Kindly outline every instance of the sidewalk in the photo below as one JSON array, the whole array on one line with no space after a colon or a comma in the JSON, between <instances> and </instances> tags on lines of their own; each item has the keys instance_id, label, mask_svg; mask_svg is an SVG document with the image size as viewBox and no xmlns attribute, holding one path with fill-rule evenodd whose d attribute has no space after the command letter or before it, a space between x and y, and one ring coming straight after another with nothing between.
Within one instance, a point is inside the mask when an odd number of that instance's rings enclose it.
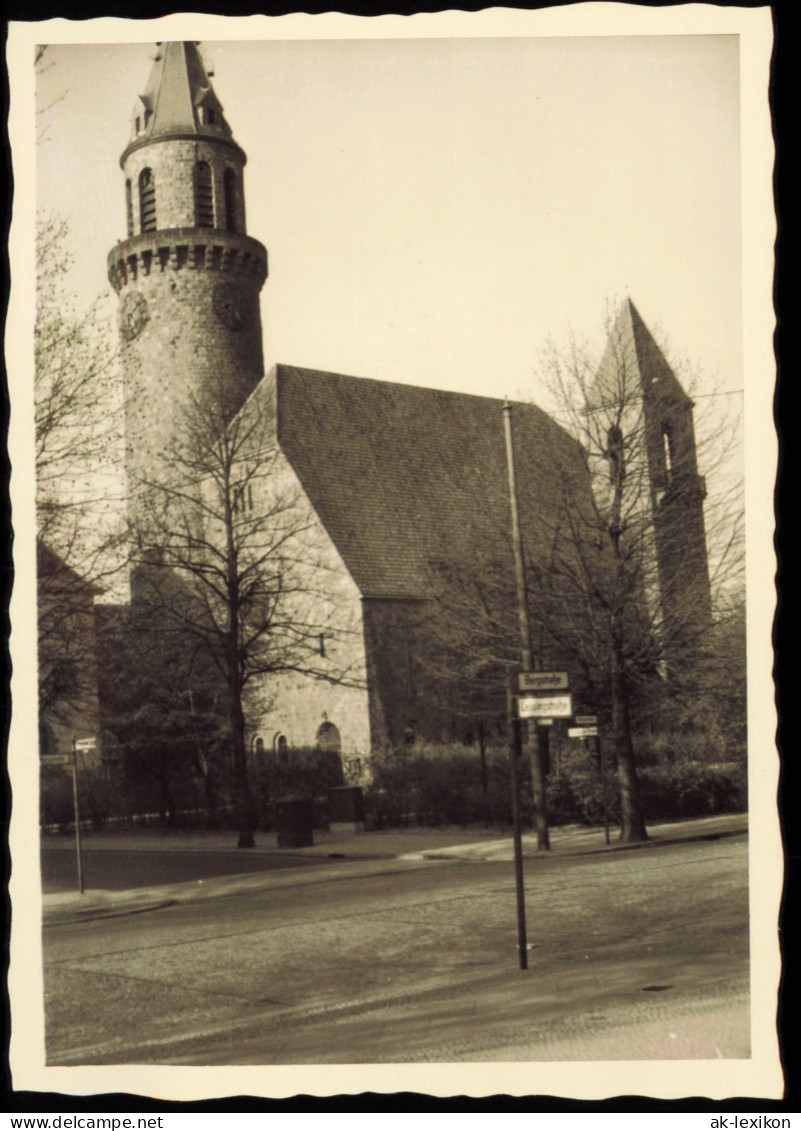
<instances>
[{"instance_id":1,"label":"sidewalk","mask_svg":"<svg viewBox=\"0 0 801 1131\"><path fill-rule=\"evenodd\" d=\"M121 891L88 890L82 895L76 892L48 893L43 898L45 923L66 918L86 919L110 915L131 914L195 898L260 887L320 882L322 869L313 867L315 860L326 861L324 877L331 878L331 856L349 865L348 872L373 872L390 861L409 865L425 861L513 861L513 845L511 833L467 832L461 829L441 830L410 829L349 834L314 831L315 844L306 848L278 849L274 833L257 834L257 847L247 850L237 849L235 832L180 832L150 831L87 835L82 838L84 850L201 853L221 853L307 857L310 868L276 872L237 874L162 886ZM652 849L671 844L747 834L748 814L735 814L677 822L650 825L647 843L617 844L618 829L610 829L611 844L607 845L603 828L572 826L550 830L551 852L538 852L535 834L523 835L523 856L528 859ZM46 847L74 851L72 836L47 836Z\"/></svg>"}]
</instances>

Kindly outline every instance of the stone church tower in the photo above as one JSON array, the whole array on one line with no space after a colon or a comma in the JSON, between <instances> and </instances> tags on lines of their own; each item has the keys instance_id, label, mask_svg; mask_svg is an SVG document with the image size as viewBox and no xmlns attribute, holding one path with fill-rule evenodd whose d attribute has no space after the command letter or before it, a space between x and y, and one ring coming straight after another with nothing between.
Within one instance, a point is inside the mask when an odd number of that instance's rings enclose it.
<instances>
[{"instance_id":1,"label":"stone church tower","mask_svg":"<svg viewBox=\"0 0 801 1131\"><path fill-rule=\"evenodd\" d=\"M703 650L712 622L712 603L704 513L705 481L699 473L692 401L631 300L627 299L620 309L599 374L599 389L612 389L611 399L613 406L619 389L627 386L625 397L642 412L638 427L641 432L653 533L656 572L667 663L675 675Z\"/></svg>"},{"instance_id":2,"label":"stone church tower","mask_svg":"<svg viewBox=\"0 0 801 1131\"><path fill-rule=\"evenodd\" d=\"M246 234L243 172L247 156L234 140L195 42L158 43L149 82L134 104L130 139L119 160L124 174L127 234L108 255L108 276L118 295L125 395L126 459L132 514L136 517L147 482L160 481L166 473L170 445L188 404L195 398L221 398L227 414L234 415L264 374L258 294L267 276L266 248Z\"/></svg>"}]
</instances>

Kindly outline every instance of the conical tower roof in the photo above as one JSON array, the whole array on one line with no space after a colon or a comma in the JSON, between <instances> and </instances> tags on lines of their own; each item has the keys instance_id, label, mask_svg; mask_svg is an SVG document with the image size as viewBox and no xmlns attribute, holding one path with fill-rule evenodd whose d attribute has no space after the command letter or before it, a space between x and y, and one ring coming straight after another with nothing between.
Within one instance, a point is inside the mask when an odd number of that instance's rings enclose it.
<instances>
[{"instance_id":1,"label":"conical tower roof","mask_svg":"<svg viewBox=\"0 0 801 1131\"><path fill-rule=\"evenodd\" d=\"M616 325L616 332L621 340L628 340L631 344L631 352L636 359L640 383L645 395L654 395L662 399L690 402L690 398L687 394L631 299L626 299L621 308Z\"/></svg>"},{"instance_id":2,"label":"conical tower roof","mask_svg":"<svg viewBox=\"0 0 801 1131\"><path fill-rule=\"evenodd\" d=\"M590 399L590 408L640 395L647 401L654 401L692 404L691 398L687 394L631 299L627 298L622 304L611 330Z\"/></svg>"},{"instance_id":3,"label":"conical tower roof","mask_svg":"<svg viewBox=\"0 0 801 1131\"><path fill-rule=\"evenodd\" d=\"M121 159L122 164L131 149L153 141L168 138L200 137L223 140L233 145L232 131L224 116L222 106L212 86L196 42L191 41L158 43L157 50L145 92L137 97L132 115L131 138Z\"/></svg>"}]
</instances>

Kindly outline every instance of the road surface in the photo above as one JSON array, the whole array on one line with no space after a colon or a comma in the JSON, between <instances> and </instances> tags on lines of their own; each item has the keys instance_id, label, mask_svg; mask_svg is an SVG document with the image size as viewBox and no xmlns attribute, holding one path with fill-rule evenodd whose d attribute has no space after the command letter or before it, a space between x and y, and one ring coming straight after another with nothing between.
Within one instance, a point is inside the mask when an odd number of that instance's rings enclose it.
<instances>
[{"instance_id":1,"label":"road surface","mask_svg":"<svg viewBox=\"0 0 801 1131\"><path fill-rule=\"evenodd\" d=\"M749 1056L747 850L744 836L611 855L539 858L526 865L529 970L518 968L514 885L510 864L484 861L339 861L237 880L210 880L203 896L141 914L48 924L44 935L48 1064L206 1064L359 1063L429 1061L739 1058Z\"/></svg>"}]
</instances>

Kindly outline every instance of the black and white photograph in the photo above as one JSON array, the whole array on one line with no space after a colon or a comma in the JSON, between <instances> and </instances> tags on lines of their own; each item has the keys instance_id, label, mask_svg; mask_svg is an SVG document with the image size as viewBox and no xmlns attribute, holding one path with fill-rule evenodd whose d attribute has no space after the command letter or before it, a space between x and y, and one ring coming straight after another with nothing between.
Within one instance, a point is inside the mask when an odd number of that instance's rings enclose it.
<instances>
[{"instance_id":1,"label":"black and white photograph","mask_svg":"<svg viewBox=\"0 0 801 1131\"><path fill-rule=\"evenodd\" d=\"M433 1095L782 1095L776 1021L780 966L776 927L782 883L772 671L774 428L772 139L767 94L772 32L769 9L582 4L552 9L366 18L338 15L51 21L10 26L11 126L16 189L11 235L12 290L8 336L15 583L12 599L11 1064L16 1086L62 1092L116 1091L172 1099L416 1090Z\"/></svg>"}]
</instances>

